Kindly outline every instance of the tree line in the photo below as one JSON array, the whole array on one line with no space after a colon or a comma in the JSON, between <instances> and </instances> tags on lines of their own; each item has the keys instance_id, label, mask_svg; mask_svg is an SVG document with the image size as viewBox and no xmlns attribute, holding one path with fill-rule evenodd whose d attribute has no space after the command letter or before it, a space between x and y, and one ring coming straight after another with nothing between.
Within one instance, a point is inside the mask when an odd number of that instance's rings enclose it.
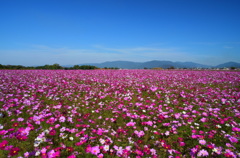
<instances>
[{"instance_id":1,"label":"tree line","mask_svg":"<svg viewBox=\"0 0 240 158\"><path fill-rule=\"evenodd\" d=\"M85 70L94 69L98 69L98 67L89 65L85 65L79 66L80 65L75 65L72 67L63 67L56 63L57 64L49 65L47 64L43 66L30 66L14 65L1 65L0 63L0 69L17 69L21 70L28 69L35 69L50 70L68 70L81 69Z\"/></svg>"},{"instance_id":2,"label":"tree line","mask_svg":"<svg viewBox=\"0 0 240 158\"><path fill-rule=\"evenodd\" d=\"M46 64L48 65L40 66L30 66L14 65L4 65L0 64L0 69L6 69L21 70L34 69L51 70L79 70L77 69L82 70L88 70L101 69L95 66L89 65L75 65L72 67L63 67L56 63L57 64L50 65ZM114 67L107 68L109 67L104 67L104 69L119 69Z\"/></svg>"}]
</instances>

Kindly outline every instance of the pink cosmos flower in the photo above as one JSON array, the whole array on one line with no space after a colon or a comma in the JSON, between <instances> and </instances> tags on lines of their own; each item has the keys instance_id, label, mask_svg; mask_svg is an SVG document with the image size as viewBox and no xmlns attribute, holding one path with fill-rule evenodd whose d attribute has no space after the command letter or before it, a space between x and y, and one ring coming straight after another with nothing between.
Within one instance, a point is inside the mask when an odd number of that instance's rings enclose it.
<instances>
[{"instance_id":1,"label":"pink cosmos flower","mask_svg":"<svg viewBox=\"0 0 240 158\"><path fill-rule=\"evenodd\" d=\"M55 136L56 132L53 128L49 133L49 135L53 136L54 134Z\"/></svg>"},{"instance_id":2,"label":"pink cosmos flower","mask_svg":"<svg viewBox=\"0 0 240 158\"><path fill-rule=\"evenodd\" d=\"M85 140L75 143L76 146L78 146L82 145L88 141Z\"/></svg>"},{"instance_id":3,"label":"pink cosmos flower","mask_svg":"<svg viewBox=\"0 0 240 158\"><path fill-rule=\"evenodd\" d=\"M53 124L55 122L55 118L53 117L52 117L46 121L46 123L51 124Z\"/></svg>"},{"instance_id":4,"label":"pink cosmos flower","mask_svg":"<svg viewBox=\"0 0 240 158\"><path fill-rule=\"evenodd\" d=\"M215 145L211 143L212 144L208 144L207 146L209 149L213 149Z\"/></svg>"},{"instance_id":5,"label":"pink cosmos flower","mask_svg":"<svg viewBox=\"0 0 240 158\"><path fill-rule=\"evenodd\" d=\"M215 147L213 150L213 152L217 153L219 156L222 152L222 148L220 147Z\"/></svg>"},{"instance_id":6,"label":"pink cosmos flower","mask_svg":"<svg viewBox=\"0 0 240 158\"><path fill-rule=\"evenodd\" d=\"M155 87L152 87L150 88L152 92L154 92L159 88Z\"/></svg>"},{"instance_id":7,"label":"pink cosmos flower","mask_svg":"<svg viewBox=\"0 0 240 158\"><path fill-rule=\"evenodd\" d=\"M139 131L139 133L136 129L134 132L139 138L145 135L144 131Z\"/></svg>"},{"instance_id":8,"label":"pink cosmos flower","mask_svg":"<svg viewBox=\"0 0 240 158\"><path fill-rule=\"evenodd\" d=\"M59 122L65 122L66 118L63 116L62 115L59 119Z\"/></svg>"},{"instance_id":9,"label":"pink cosmos flower","mask_svg":"<svg viewBox=\"0 0 240 158\"><path fill-rule=\"evenodd\" d=\"M89 145L88 145L85 150L86 153L90 153L92 149L93 148Z\"/></svg>"},{"instance_id":10,"label":"pink cosmos flower","mask_svg":"<svg viewBox=\"0 0 240 158\"><path fill-rule=\"evenodd\" d=\"M155 149L151 148L153 149L150 149L151 155L156 155L157 154Z\"/></svg>"},{"instance_id":11,"label":"pink cosmos flower","mask_svg":"<svg viewBox=\"0 0 240 158\"><path fill-rule=\"evenodd\" d=\"M41 149L41 153L46 153L47 149L45 147Z\"/></svg>"},{"instance_id":12,"label":"pink cosmos flower","mask_svg":"<svg viewBox=\"0 0 240 158\"><path fill-rule=\"evenodd\" d=\"M35 122L35 124L40 124L40 121L41 117L39 116L34 115L33 118L33 119Z\"/></svg>"},{"instance_id":13,"label":"pink cosmos flower","mask_svg":"<svg viewBox=\"0 0 240 158\"><path fill-rule=\"evenodd\" d=\"M41 151L41 157L43 158L47 158L47 149L46 148L42 148Z\"/></svg>"},{"instance_id":14,"label":"pink cosmos flower","mask_svg":"<svg viewBox=\"0 0 240 158\"><path fill-rule=\"evenodd\" d=\"M9 132L5 130L1 130L0 133L0 135L4 135L8 133Z\"/></svg>"},{"instance_id":15,"label":"pink cosmos flower","mask_svg":"<svg viewBox=\"0 0 240 158\"><path fill-rule=\"evenodd\" d=\"M3 140L0 144L0 149L3 150L4 150L4 149L8 143L8 141L7 140Z\"/></svg>"},{"instance_id":16,"label":"pink cosmos flower","mask_svg":"<svg viewBox=\"0 0 240 158\"><path fill-rule=\"evenodd\" d=\"M55 128L59 128L60 126L60 124L56 124L55 127Z\"/></svg>"},{"instance_id":17,"label":"pink cosmos flower","mask_svg":"<svg viewBox=\"0 0 240 158\"><path fill-rule=\"evenodd\" d=\"M194 139L198 138L200 136L198 135L192 135L191 137Z\"/></svg>"},{"instance_id":18,"label":"pink cosmos flower","mask_svg":"<svg viewBox=\"0 0 240 158\"><path fill-rule=\"evenodd\" d=\"M151 121L149 121L145 123L148 125L151 126L153 125L153 122Z\"/></svg>"},{"instance_id":19,"label":"pink cosmos flower","mask_svg":"<svg viewBox=\"0 0 240 158\"><path fill-rule=\"evenodd\" d=\"M59 150L57 151L53 154L54 158L60 157L60 151Z\"/></svg>"},{"instance_id":20,"label":"pink cosmos flower","mask_svg":"<svg viewBox=\"0 0 240 158\"><path fill-rule=\"evenodd\" d=\"M225 153L226 152L224 155L226 157L231 157L236 158L236 156L231 150L227 149L226 149Z\"/></svg>"},{"instance_id":21,"label":"pink cosmos flower","mask_svg":"<svg viewBox=\"0 0 240 158\"><path fill-rule=\"evenodd\" d=\"M170 126L172 124L168 123L163 123L163 126Z\"/></svg>"},{"instance_id":22,"label":"pink cosmos flower","mask_svg":"<svg viewBox=\"0 0 240 158\"><path fill-rule=\"evenodd\" d=\"M231 142L232 143L238 143L238 139L234 137L230 137L229 139Z\"/></svg>"},{"instance_id":23,"label":"pink cosmos flower","mask_svg":"<svg viewBox=\"0 0 240 158\"><path fill-rule=\"evenodd\" d=\"M209 115L205 112L203 112L202 115L206 117Z\"/></svg>"},{"instance_id":24,"label":"pink cosmos flower","mask_svg":"<svg viewBox=\"0 0 240 158\"><path fill-rule=\"evenodd\" d=\"M16 120L20 122L24 121L24 118L19 118Z\"/></svg>"},{"instance_id":25,"label":"pink cosmos flower","mask_svg":"<svg viewBox=\"0 0 240 158\"><path fill-rule=\"evenodd\" d=\"M202 122L206 122L208 120L204 117L199 120Z\"/></svg>"},{"instance_id":26,"label":"pink cosmos flower","mask_svg":"<svg viewBox=\"0 0 240 158\"><path fill-rule=\"evenodd\" d=\"M240 128L234 127L233 126L232 131L240 132Z\"/></svg>"},{"instance_id":27,"label":"pink cosmos flower","mask_svg":"<svg viewBox=\"0 0 240 158\"><path fill-rule=\"evenodd\" d=\"M125 125L128 126L135 126L136 122L129 122Z\"/></svg>"},{"instance_id":28,"label":"pink cosmos flower","mask_svg":"<svg viewBox=\"0 0 240 158\"><path fill-rule=\"evenodd\" d=\"M198 148L192 148L190 154L191 156L192 154L192 156L196 154L198 150Z\"/></svg>"},{"instance_id":29,"label":"pink cosmos flower","mask_svg":"<svg viewBox=\"0 0 240 158\"><path fill-rule=\"evenodd\" d=\"M102 153L96 156L99 158L103 158L104 156Z\"/></svg>"},{"instance_id":30,"label":"pink cosmos flower","mask_svg":"<svg viewBox=\"0 0 240 158\"><path fill-rule=\"evenodd\" d=\"M181 115L180 113L177 113L173 115L176 117L174 118L179 119Z\"/></svg>"},{"instance_id":31,"label":"pink cosmos flower","mask_svg":"<svg viewBox=\"0 0 240 158\"><path fill-rule=\"evenodd\" d=\"M93 147L92 147L90 152L94 155L98 155L100 152L99 146L95 146Z\"/></svg>"},{"instance_id":32,"label":"pink cosmos flower","mask_svg":"<svg viewBox=\"0 0 240 158\"><path fill-rule=\"evenodd\" d=\"M185 146L185 143L183 142L179 142L180 147L181 146Z\"/></svg>"},{"instance_id":33,"label":"pink cosmos flower","mask_svg":"<svg viewBox=\"0 0 240 158\"><path fill-rule=\"evenodd\" d=\"M25 152L24 155L26 158L30 157L29 156L29 152Z\"/></svg>"},{"instance_id":34,"label":"pink cosmos flower","mask_svg":"<svg viewBox=\"0 0 240 158\"><path fill-rule=\"evenodd\" d=\"M48 158L53 158L60 157L60 151L56 151L56 152L53 150L49 151L47 154Z\"/></svg>"},{"instance_id":35,"label":"pink cosmos flower","mask_svg":"<svg viewBox=\"0 0 240 158\"><path fill-rule=\"evenodd\" d=\"M24 141L28 139L28 137L24 135L22 136L23 135L20 135L16 136L17 139L21 141Z\"/></svg>"},{"instance_id":36,"label":"pink cosmos flower","mask_svg":"<svg viewBox=\"0 0 240 158\"><path fill-rule=\"evenodd\" d=\"M12 156L17 155L20 150L18 147L14 147L10 149L10 151L9 155Z\"/></svg>"},{"instance_id":37,"label":"pink cosmos flower","mask_svg":"<svg viewBox=\"0 0 240 158\"><path fill-rule=\"evenodd\" d=\"M222 98L221 100L223 105L224 104L225 104L227 100L227 99Z\"/></svg>"},{"instance_id":38,"label":"pink cosmos flower","mask_svg":"<svg viewBox=\"0 0 240 158\"><path fill-rule=\"evenodd\" d=\"M97 132L98 135L102 135L104 132L104 130L100 129L98 129Z\"/></svg>"},{"instance_id":39,"label":"pink cosmos flower","mask_svg":"<svg viewBox=\"0 0 240 158\"><path fill-rule=\"evenodd\" d=\"M136 149L135 152L137 155L142 156L145 154L140 150Z\"/></svg>"},{"instance_id":40,"label":"pink cosmos flower","mask_svg":"<svg viewBox=\"0 0 240 158\"><path fill-rule=\"evenodd\" d=\"M202 145L205 145L206 143L206 141L202 139L200 141L199 139L199 143Z\"/></svg>"},{"instance_id":41,"label":"pink cosmos flower","mask_svg":"<svg viewBox=\"0 0 240 158\"><path fill-rule=\"evenodd\" d=\"M162 146L164 147L164 148L169 150L170 148L171 150L171 146L165 143L164 142Z\"/></svg>"}]
</instances>

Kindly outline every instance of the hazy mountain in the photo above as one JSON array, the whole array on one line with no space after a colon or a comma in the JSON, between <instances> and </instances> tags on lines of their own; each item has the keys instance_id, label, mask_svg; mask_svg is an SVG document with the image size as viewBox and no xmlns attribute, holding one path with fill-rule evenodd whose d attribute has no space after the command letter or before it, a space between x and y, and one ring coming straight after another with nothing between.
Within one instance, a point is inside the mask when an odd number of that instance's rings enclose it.
<instances>
[{"instance_id":1,"label":"hazy mountain","mask_svg":"<svg viewBox=\"0 0 240 158\"><path fill-rule=\"evenodd\" d=\"M141 64L141 68L151 68L158 67L165 68L176 67L178 64L177 65L170 61L160 61L155 60L151 61L145 62Z\"/></svg>"},{"instance_id":2,"label":"hazy mountain","mask_svg":"<svg viewBox=\"0 0 240 158\"><path fill-rule=\"evenodd\" d=\"M192 62L176 62L182 65L183 66L185 66L181 68L210 68L214 66L205 65Z\"/></svg>"},{"instance_id":3,"label":"hazy mountain","mask_svg":"<svg viewBox=\"0 0 240 158\"><path fill-rule=\"evenodd\" d=\"M191 62L180 62L164 61L160 61L154 60L152 61L146 62L141 65L144 67L149 68L160 67L165 69L168 68L172 67L177 68L208 68L212 66L204 65L200 64Z\"/></svg>"},{"instance_id":4,"label":"hazy mountain","mask_svg":"<svg viewBox=\"0 0 240 158\"><path fill-rule=\"evenodd\" d=\"M240 63L232 62L228 62L226 63L220 64L214 67L219 68L230 68L231 67L240 68Z\"/></svg>"},{"instance_id":5,"label":"hazy mountain","mask_svg":"<svg viewBox=\"0 0 240 158\"><path fill-rule=\"evenodd\" d=\"M139 68L142 63L138 62L124 61L107 61L107 62L96 64L91 64L100 68L109 67L114 67L126 69L139 69Z\"/></svg>"},{"instance_id":6,"label":"hazy mountain","mask_svg":"<svg viewBox=\"0 0 240 158\"><path fill-rule=\"evenodd\" d=\"M81 65L91 65L96 66L100 68L109 67L115 67L125 69L138 69L151 68L160 67L165 69L168 68L172 67L177 68L228 68L233 67L240 68L240 63L232 62L230 62L222 64L215 66L204 65L202 64L191 62L180 62L164 61L152 60L154 61L140 62L122 61L109 61L101 63L82 64L78 64Z\"/></svg>"}]
</instances>

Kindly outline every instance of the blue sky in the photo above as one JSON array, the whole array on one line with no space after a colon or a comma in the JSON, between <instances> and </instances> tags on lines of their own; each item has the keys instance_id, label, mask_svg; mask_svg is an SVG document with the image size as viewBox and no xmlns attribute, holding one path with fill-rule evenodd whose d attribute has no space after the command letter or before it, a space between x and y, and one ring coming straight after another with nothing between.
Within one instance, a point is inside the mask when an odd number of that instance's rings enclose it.
<instances>
[{"instance_id":1,"label":"blue sky","mask_svg":"<svg viewBox=\"0 0 240 158\"><path fill-rule=\"evenodd\" d=\"M133 61L140 62L154 60L189 61L210 65L215 65L229 61L240 62L240 0L21 0L0 0L0 64L24 65L26 66L51 64L58 63L61 65L72 65L86 63L95 63L120 60Z\"/></svg>"}]
</instances>

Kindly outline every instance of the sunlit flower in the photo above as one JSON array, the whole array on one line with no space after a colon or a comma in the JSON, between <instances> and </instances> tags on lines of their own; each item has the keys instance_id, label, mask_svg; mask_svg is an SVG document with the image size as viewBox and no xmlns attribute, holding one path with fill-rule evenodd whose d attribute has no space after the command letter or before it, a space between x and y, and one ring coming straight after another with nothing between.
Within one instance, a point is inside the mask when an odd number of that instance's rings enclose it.
<instances>
[{"instance_id":1,"label":"sunlit flower","mask_svg":"<svg viewBox=\"0 0 240 158\"><path fill-rule=\"evenodd\" d=\"M136 122L129 122L125 125L128 126L135 126Z\"/></svg>"},{"instance_id":2,"label":"sunlit flower","mask_svg":"<svg viewBox=\"0 0 240 158\"><path fill-rule=\"evenodd\" d=\"M92 147L90 152L94 155L98 155L100 152L99 146L95 146L93 147Z\"/></svg>"},{"instance_id":3,"label":"sunlit flower","mask_svg":"<svg viewBox=\"0 0 240 158\"><path fill-rule=\"evenodd\" d=\"M69 140L73 141L75 139L73 137L69 137Z\"/></svg>"},{"instance_id":4,"label":"sunlit flower","mask_svg":"<svg viewBox=\"0 0 240 158\"><path fill-rule=\"evenodd\" d=\"M104 145L103 148L104 151L109 151L109 145Z\"/></svg>"},{"instance_id":5,"label":"sunlit flower","mask_svg":"<svg viewBox=\"0 0 240 158\"><path fill-rule=\"evenodd\" d=\"M205 145L206 143L206 141L202 139L200 139L199 142L201 145Z\"/></svg>"},{"instance_id":6,"label":"sunlit flower","mask_svg":"<svg viewBox=\"0 0 240 158\"><path fill-rule=\"evenodd\" d=\"M221 154L222 150L222 148L220 147L215 147L215 149L214 147L212 151L218 154L219 156Z\"/></svg>"},{"instance_id":7,"label":"sunlit flower","mask_svg":"<svg viewBox=\"0 0 240 158\"><path fill-rule=\"evenodd\" d=\"M205 150L203 149L199 151L197 155L199 157L205 157L209 155L209 153Z\"/></svg>"},{"instance_id":8,"label":"sunlit flower","mask_svg":"<svg viewBox=\"0 0 240 158\"><path fill-rule=\"evenodd\" d=\"M66 118L63 116L62 115L59 119L59 122L65 122Z\"/></svg>"}]
</instances>

